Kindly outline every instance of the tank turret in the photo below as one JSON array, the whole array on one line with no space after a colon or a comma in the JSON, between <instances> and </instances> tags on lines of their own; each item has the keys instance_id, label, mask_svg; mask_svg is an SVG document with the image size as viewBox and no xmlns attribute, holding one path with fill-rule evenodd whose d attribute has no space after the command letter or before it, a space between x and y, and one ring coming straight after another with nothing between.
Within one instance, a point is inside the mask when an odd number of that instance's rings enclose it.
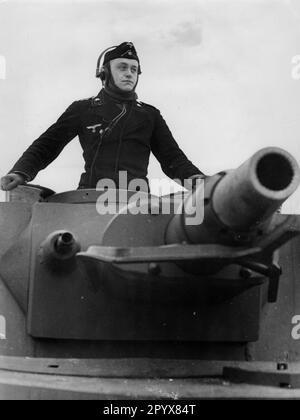
<instances>
[{"instance_id":1,"label":"tank turret","mask_svg":"<svg viewBox=\"0 0 300 420\"><path fill-rule=\"evenodd\" d=\"M222 172L198 182L193 191L158 197L139 191L115 190L79 190L56 194L50 190L30 185L20 187L12 193L10 201L0 204L0 321L0 389L10 394L12 382L27 395L33 392L32 373L37 374L41 395L49 396L49 373L56 397L137 398L262 397L260 384L267 386L265 397L300 396L300 378L293 368L299 361L297 340L295 336L295 316L300 313L299 294L300 219L298 215L279 214L280 205L296 190L300 180L299 167L294 158L284 150L272 147L260 150L237 169ZM282 389L282 384L296 389ZM245 388L235 382L246 382ZM226 388L224 379L232 383Z\"/></svg>"}]
</instances>

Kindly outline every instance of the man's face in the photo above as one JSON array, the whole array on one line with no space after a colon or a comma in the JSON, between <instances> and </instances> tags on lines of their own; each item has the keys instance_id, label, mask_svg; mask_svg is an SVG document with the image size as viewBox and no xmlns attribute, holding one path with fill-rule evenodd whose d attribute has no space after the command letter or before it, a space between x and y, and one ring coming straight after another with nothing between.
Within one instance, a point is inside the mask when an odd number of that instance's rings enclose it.
<instances>
[{"instance_id":1,"label":"man's face","mask_svg":"<svg viewBox=\"0 0 300 420\"><path fill-rule=\"evenodd\" d=\"M120 89L124 91L128 92L134 89L137 82L138 74L138 61L133 59L117 58L110 61L111 72L115 85Z\"/></svg>"}]
</instances>

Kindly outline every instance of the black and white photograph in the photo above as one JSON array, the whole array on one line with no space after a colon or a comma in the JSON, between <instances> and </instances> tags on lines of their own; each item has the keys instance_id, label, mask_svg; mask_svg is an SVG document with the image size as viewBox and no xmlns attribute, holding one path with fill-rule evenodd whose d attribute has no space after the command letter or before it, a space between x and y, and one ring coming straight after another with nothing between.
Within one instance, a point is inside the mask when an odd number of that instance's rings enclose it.
<instances>
[{"instance_id":1,"label":"black and white photograph","mask_svg":"<svg viewBox=\"0 0 300 420\"><path fill-rule=\"evenodd\" d=\"M296 0L0 0L0 400L98 400L95 414L128 416L161 415L200 416L200 400L300 400L300 2Z\"/></svg>"}]
</instances>

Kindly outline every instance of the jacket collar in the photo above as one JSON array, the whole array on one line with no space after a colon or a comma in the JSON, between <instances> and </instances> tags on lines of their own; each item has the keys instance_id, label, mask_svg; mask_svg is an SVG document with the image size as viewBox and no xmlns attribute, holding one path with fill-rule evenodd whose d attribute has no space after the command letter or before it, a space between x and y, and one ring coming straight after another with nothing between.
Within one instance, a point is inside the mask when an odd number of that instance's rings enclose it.
<instances>
[{"instance_id":1,"label":"jacket collar","mask_svg":"<svg viewBox=\"0 0 300 420\"><path fill-rule=\"evenodd\" d=\"M101 106L107 103L112 102L116 104L126 103L128 104L133 103L133 102L138 105L139 101L137 101L137 95L134 91L134 98L128 99L126 99L118 95L108 92L103 88L102 88L98 94L97 95L97 96L91 98L91 102L93 107L96 107Z\"/></svg>"}]
</instances>

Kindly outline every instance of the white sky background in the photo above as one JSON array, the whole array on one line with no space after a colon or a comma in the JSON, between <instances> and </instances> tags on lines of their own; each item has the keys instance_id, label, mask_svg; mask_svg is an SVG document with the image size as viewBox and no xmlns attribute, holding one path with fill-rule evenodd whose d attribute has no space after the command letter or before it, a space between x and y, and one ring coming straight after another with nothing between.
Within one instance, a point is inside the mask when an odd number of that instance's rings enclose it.
<instances>
[{"instance_id":1,"label":"white sky background","mask_svg":"<svg viewBox=\"0 0 300 420\"><path fill-rule=\"evenodd\" d=\"M136 0L84 1L58 0L54 1L0 0L0 55L6 59L6 70L0 69L0 111L1 173L5 175L29 144L52 124L71 102L97 94L100 89L99 80L94 77L97 57L104 48L126 41L133 41L141 60L142 72L137 90L140 100L154 105L160 109L178 143L190 159L204 172L211 175L221 170L236 167L262 147L279 146L293 154L300 163L300 80L292 78L292 58L300 53L300 0L223 1L195 0ZM52 188L58 192L76 189L84 165L78 140L74 139L64 150L59 158L37 176L33 182ZM288 212L300 212L300 188L283 208ZM165 178L156 160L152 157L149 169L149 178Z\"/></svg>"}]
</instances>

